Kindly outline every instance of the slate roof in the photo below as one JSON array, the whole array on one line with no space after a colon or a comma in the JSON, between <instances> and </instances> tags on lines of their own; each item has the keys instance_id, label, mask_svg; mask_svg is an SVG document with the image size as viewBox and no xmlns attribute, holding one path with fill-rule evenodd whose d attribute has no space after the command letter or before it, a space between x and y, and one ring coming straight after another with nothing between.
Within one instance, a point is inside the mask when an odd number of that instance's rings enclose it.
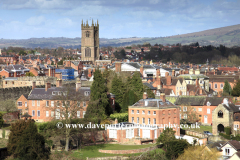
<instances>
[{"instance_id":1,"label":"slate roof","mask_svg":"<svg viewBox=\"0 0 240 160\"><path fill-rule=\"evenodd\" d=\"M156 68L151 65L143 65L143 68L146 69L154 69Z\"/></svg>"},{"instance_id":2,"label":"slate roof","mask_svg":"<svg viewBox=\"0 0 240 160\"><path fill-rule=\"evenodd\" d=\"M219 142L215 142L207 145L207 147L211 149L211 148L215 148L220 151L221 151L221 147L228 141L217 141Z\"/></svg>"},{"instance_id":3,"label":"slate roof","mask_svg":"<svg viewBox=\"0 0 240 160\"><path fill-rule=\"evenodd\" d=\"M189 96L187 97L179 97L175 103L175 105L184 105L199 106L203 106L205 102L205 97L201 96L192 96L194 97Z\"/></svg>"},{"instance_id":4,"label":"slate roof","mask_svg":"<svg viewBox=\"0 0 240 160\"><path fill-rule=\"evenodd\" d=\"M46 88L36 88L32 90L28 97L29 100L40 100L44 99L45 100L49 100L57 98L57 95L52 95L53 91L58 92L63 92L64 90L64 88L62 87L53 87L49 88L46 92L45 89ZM79 90L79 92L80 94L84 94L85 91L90 91L90 87L82 87ZM74 94L76 93L75 88L72 88L71 94L75 95ZM87 96L85 98L89 99L91 97Z\"/></svg>"},{"instance_id":5,"label":"slate roof","mask_svg":"<svg viewBox=\"0 0 240 160\"><path fill-rule=\"evenodd\" d=\"M235 140L233 140L226 142L223 146L223 147L227 144L229 144L237 150L237 151L240 150L240 142L239 142Z\"/></svg>"},{"instance_id":6,"label":"slate roof","mask_svg":"<svg viewBox=\"0 0 240 160\"><path fill-rule=\"evenodd\" d=\"M178 107L167 100L164 102L163 103L162 99L142 99L140 100L130 107L138 107L149 108L147 107L156 108L176 108Z\"/></svg>"},{"instance_id":7,"label":"slate roof","mask_svg":"<svg viewBox=\"0 0 240 160\"><path fill-rule=\"evenodd\" d=\"M156 90L157 88L158 87L154 87L150 84L148 83L144 83L142 84L148 87L152 90Z\"/></svg>"},{"instance_id":8,"label":"slate roof","mask_svg":"<svg viewBox=\"0 0 240 160\"><path fill-rule=\"evenodd\" d=\"M232 103L228 104L223 104L223 105L227 110L235 112L239 112L239 110L240 112L239 107L236 106Z\"/></svg>"},{"instance_id":9,"label":"slate roof","mask_svg":"<svg viewBox=\"0 0 240 160\"><path fill-rule=\"evenodd\" d=\"M137 62L131 62L127 63L124 64L127 64L135 68L140 69L141 65Z\"/></svg>"},{"instance_id":10,"label":"slate roof","mask_svg":"<svg viewBox=\"0 0 240 160\"><path fill-rule=\"evenodd\" d=\"M78 66L80 62L81 61L70 61L76 66Z\"/></svg>"},{"instance_id":11,"label":"slate roof","mask_svg":"<svg viewBox=\"0 0 240 160\"><path fill-rule=\"evenodd\" d=\"M206 97L206 101L205 101L204 105L207 105L208 100L211 104L211 106L217 106L222 103L223 99L223 97Z\"/></svg>"}]
</instances>

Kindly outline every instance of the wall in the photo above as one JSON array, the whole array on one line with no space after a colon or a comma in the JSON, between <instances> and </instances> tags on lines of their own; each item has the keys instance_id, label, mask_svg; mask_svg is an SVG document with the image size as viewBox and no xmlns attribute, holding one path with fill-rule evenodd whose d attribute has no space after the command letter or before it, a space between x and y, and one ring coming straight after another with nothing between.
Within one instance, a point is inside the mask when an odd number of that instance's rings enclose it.
<instances>
[{"instance_id":1,"label":"wall","mask_svg":"<svg viewBox=\"0 0 240 160\"><path fill-rule=\"evenodd\" d=\"M116 154L127 154L140 153L149 151L157 149L157 146L152 147L140 149L126 150L105 150L99 149L99 152L103 153Z\"/></svg>"}]
</instances>

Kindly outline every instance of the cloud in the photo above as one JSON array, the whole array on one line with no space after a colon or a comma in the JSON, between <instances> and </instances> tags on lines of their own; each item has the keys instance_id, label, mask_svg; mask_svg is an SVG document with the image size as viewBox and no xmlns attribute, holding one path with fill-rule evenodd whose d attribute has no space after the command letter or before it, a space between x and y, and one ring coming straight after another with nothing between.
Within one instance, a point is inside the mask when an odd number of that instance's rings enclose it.
<instances>
[{"instance_id":1,"label":"cloud","mask_svg":"<svg viewBox=\"0 0 240 160\"><path fill-rule=\"evenodd\" d=\"M43 25L46 21L45 17L41 16L36 16L38 17L30 17L30 18L26 20L26 24L32 26L36 26Z\"/></svg>"}]
</instances>

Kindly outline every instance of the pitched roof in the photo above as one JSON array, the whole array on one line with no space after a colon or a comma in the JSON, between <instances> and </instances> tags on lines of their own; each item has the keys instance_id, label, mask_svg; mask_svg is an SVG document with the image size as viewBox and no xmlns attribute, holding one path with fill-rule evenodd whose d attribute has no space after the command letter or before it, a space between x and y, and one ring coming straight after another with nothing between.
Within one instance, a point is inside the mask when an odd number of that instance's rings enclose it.
<instances>
[{"instance_id":1,"label":"pitched roof","mask_svg":"<svg viewBox=\"0 0 240 160\"><path fill-rule=\"evenodd\" d=\"M227 144L229 144L237 150L237 151L240 150L240 142L235 140L233 140L226 142L223 146L223 147Z\"/></svg>"},{"instance_id":2,"label":"pitched roof","mask_svg":"<svg viewBox=\"0 0 240 160\"><path fill-rule=\"evenodd\" d=\"M189 96L185 97L181 96L183 97L179 97L175 103L175 105L184 105L199 106L203 106L205 101L206 97L200 96Z\"/></svg>"},{"instance_id":3,"label":"pitched roof","mask_svg":"<svg viewBox=\"0 0 240 160\"><path fill-rule=\"evenodd\" d=\"M157 88L158 87L154 87L150 84L148 83L144 83L142 84L148 87L152 90L156 90Z\"/></svg>"}]
</instances>

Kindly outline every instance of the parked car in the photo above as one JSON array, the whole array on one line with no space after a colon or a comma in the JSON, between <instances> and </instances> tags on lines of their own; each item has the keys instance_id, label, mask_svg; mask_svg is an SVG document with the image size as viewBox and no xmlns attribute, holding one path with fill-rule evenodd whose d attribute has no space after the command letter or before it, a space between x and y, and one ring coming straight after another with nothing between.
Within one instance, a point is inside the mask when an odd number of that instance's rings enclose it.
<instances>
[{"instance_id":1,"label":"parked car","mask_svg":"<svg viewBox=\"0 0 240 160\"><path fill-rule=\"evenodd\" d=\"M204 131L204 134L209 135L214 135L212 133L208 131Z\"/></svg>"}]
</instances>

